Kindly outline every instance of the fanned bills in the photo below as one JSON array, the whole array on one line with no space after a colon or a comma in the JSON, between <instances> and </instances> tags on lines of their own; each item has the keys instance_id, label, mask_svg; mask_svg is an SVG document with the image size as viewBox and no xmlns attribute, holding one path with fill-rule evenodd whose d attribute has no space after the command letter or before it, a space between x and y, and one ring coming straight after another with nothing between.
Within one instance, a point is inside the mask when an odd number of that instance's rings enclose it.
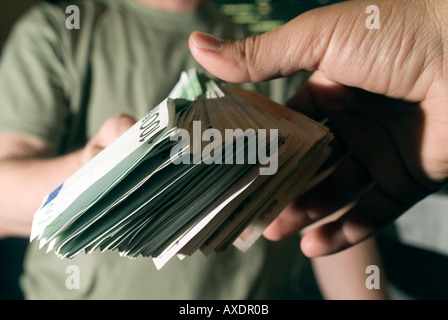
<instances>
[{"instance_id":1,"label":"fanned bills","mask_svg":"<svg viewBox=\"0 0 448 320\"><path fill-rule=\"evenodd\" d=\"M263 95L234 86L216 82L191 70L183 73L169 96L108 147L101 152L44 199L34 217L31 238L63 258L71 258L82 252L116 250L123 256L134 258L138 256L152 257L157 268L162 268L174 255L183 258L200 249L205 255L228 248L232 244L243 251L248 250L268 226L289 202L322 179L326 173L318 170L329 156L332 135L325 126L270 100Z\"/></svg>"}]
</instances>

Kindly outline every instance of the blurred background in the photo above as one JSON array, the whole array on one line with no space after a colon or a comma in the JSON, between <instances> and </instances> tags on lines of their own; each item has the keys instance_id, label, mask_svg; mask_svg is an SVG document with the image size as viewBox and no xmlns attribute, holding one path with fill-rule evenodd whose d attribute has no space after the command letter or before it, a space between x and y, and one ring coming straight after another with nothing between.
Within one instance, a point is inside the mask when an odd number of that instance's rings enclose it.
<instances>
[{"instance_id":1,"label":"blurred background","mask_svg":"<svg viewBox=\"0 0 448 320\"><path fill-rule=\"evenodd\" d=\"M392 226L380 232L377 237L384 264L384 271L389 280L392 299L448 299L448 226L448 197L445 192L441 192L426 199L417 205L404 215ZM278 0L274 1L264 0L250 1L212 0L221 11L232 18L235 22L246 25L255 34L270 30L283 24L303 12L320 6L332 4L340 1L326 0ZM28 239L0 239L0 300L24 299L18 284L18 279L22 271L22 262ZM13 24L26 10L42 1L34 0L0 0L0 53ZM308 299L318 299L322 298L317 288L308 259L304 258L297 267L297 271L291 280L291 286L296 295Z\"/></svg>"}]
</instances>

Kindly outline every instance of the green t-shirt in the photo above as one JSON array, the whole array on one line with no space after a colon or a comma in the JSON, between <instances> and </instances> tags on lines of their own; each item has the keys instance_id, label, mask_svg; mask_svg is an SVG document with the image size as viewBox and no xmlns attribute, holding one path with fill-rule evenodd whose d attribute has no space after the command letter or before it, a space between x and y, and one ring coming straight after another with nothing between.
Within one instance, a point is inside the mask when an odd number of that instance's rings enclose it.
<instances>
[{"instance_id":1,"label":"green t-shirt","mask_svg":"<svg viewBox=\"0 0 448 320\"><path fill-rule=\"evenodd\" d=\"M15 27L6 45L0 64L0 92L1 102L0 132L14 132L35 135L46 141L56 154L63 154L81 146L96 133L105 119L120 113L129 114L139 119L165 98L179 78L181 71L200 67L191 56L187 44L189 34L195 30L201 30L227 39L244 37L245 32L212 9L198 14L179 14L163 12L146 7L133 0L77 1L80 12L80 29L68 29L65 24L69 14L65 12L66 5L41 5L28 12ZM173 259L161 270L157 272L150 258L129 259L120 257L118 252L80 254L72 260L61 260L53 254L37 249L37 243L32 243L28 249L21 284L27 299L252 299L288 298L290 274L299 249L298 239L294 237L274 244L261 238L246 254L234 248L205 257L200 252L181 261ZM259 89L279 100L282 83L276 82ZM74 276L79 276L79 286L72 282Z\"/></svg>"}]
</instances>

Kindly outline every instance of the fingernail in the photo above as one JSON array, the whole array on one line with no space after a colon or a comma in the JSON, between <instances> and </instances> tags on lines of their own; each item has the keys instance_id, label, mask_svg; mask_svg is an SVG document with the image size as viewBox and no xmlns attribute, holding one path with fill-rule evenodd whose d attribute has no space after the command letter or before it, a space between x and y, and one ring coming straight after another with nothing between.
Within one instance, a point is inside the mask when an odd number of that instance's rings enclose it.
<instances>
[{"instance_id":1,"label":"fingernail","mask_svg":"<svg viewBox=\"0 0 448 320\"><path fill-rule=\"evenodd\" d=\"M223 43L223 40L209 34L201 32L196 32L193 37L193 41L194 45L198 48L207 50L212 51L219 51Z\"/></svg>"}]
</instances>

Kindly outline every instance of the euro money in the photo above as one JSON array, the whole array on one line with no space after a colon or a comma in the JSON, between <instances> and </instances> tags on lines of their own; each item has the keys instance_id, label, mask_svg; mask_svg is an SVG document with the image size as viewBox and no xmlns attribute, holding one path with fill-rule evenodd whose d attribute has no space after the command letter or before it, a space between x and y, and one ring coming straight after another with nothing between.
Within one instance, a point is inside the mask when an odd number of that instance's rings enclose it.
<instances>
[{"instance_id":1,"label":"euro money","mask_svg":"<svg viewBox=\"0 0 448 320\"><path fill-rule=\"evenodd\" d=\"M323 179L328 172L318 171L330 154L331 133L327 127L283 106L275 103L263 95L208 78L193 69L183 73L168 97L109 146L102 151L45 198L33 218L31 241L39 241L40 248L55 252L60 258L72 258L79 254L87 254L97 251L117 251L123 257L134 258L141 256L152 258L157 268L161 268L175 256L183 259L200 249L205 255L234 246L243 251L249 250L265 229L289 202Z\"/></svg>"}]
</instances>

